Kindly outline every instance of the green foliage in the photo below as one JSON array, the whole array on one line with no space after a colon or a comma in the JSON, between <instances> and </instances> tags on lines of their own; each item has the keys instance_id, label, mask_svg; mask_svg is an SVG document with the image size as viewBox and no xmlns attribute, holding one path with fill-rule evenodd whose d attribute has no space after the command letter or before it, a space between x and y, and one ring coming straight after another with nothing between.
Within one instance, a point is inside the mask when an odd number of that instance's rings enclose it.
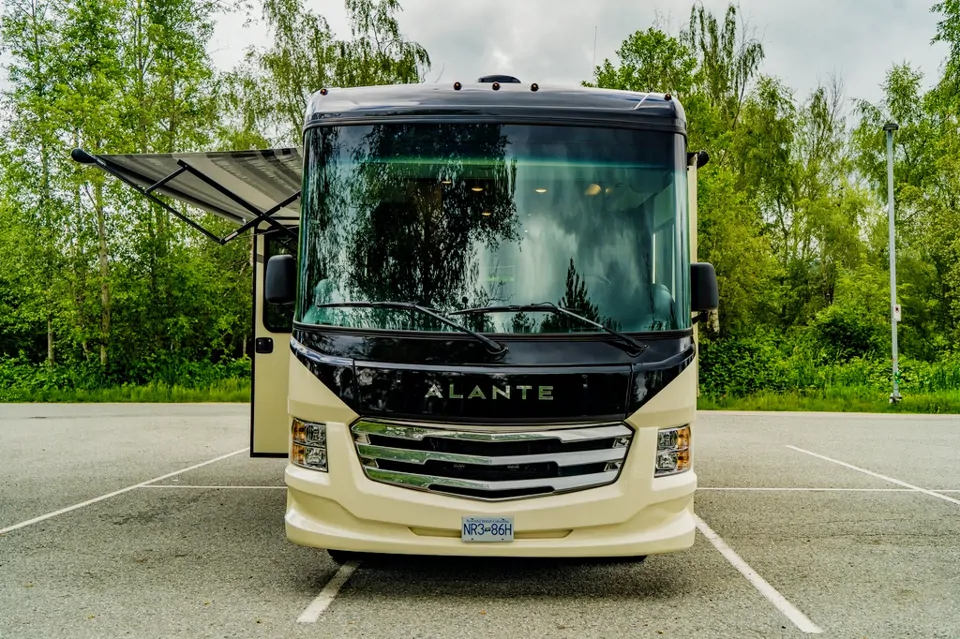
<instances>
[{"instance_id":1,"label":"green foliage","mask_svg":"<svg viewBox=\"0 0 960 639\"><path fill-rule=\"evenodd\" d=\"M32 390L20 389L3 394L4 401L34 403L51 403L55 402L70 403L124 403L128 402L141 403L192 403L197 402L208 403L249 402L251 398L251 387L249 379L237 378L214 383L209 386L196 388L152 382L141 386L127 384L116 386L89 389L69 388L45 388Z\"/></svg>"},{"instance_id":2,"label":"green foliage","mask_svg":"<svg viewBox=\"0 0 960 639\"><path fill-rule=\"evenodd\" d=\"M136 392L149 394L151 389L168 389L159 393L180 389L201 393L211 389L242 390L243 384L238 380L250 380L250 360L245 358L214 363L201 361L194 362L186 361L179 354L172 354L166 358L135 361L103 368L95 361L38 366L22 355L0 359L0 402L19 401L49 401L42 398L95 396L97 392L106 389L123 389L126 394Z\"/></svg>"},{"instance_id":3,"label":"green foliage","mask_svg":"<svg viewBox=\"0 0 960 639\"><path fill-rule=\"evenodd\" d=\"M582 82L584 86L609 88L645 92L652 91L669 92L683 100L693 87L697 61L690 49L677 38L672 37L660 30L652 27L646 31L637 31L626 40L616 52L621 64L615 66L608 60L595 69L593 82Z\"/></svg>"},{"instance_id":4,"label":"green foliage","mask_svg":"<svg viewBox=\"0 0 960 639\"><path fill-rule=\"evenodd\" d=\"M7 311L0 323L0 354L7 393L157 382L183 384L180 378L210 377L202 363L243 358L249 336L249 245L240 242L224 247L198 242L193 233L98 171L84 170L68 158L68 150L79 145L95 152L163 152L200 149L216 134L216 75L206 51L212 31L211 15L218 5L208 0L66 0L55 5L30 1L5 4L0 38L10 59L7 68L10 80L3 94L5 141L0 152L0 307Z\"/></svg>"},{"instance_id":5,"label":"green foliage","mask_svg":"<svg viewBox=\"0 0 960 639\"><path fill-rule=\"evenodd\" d=\"M960 414L960 390L955 389L929 393L907 395L897 404L889 403L889 393L870 388L852 387L835 387L824 391L759 392L747 397L701 397L698 401L698 408L702 410L849 412L872 413L884 412L895 413Z\"/></svg>"},{"instance_id":6,"label":"green foliage","mask_svg":"<svg viewBox=\"0 0 960 639\"><path fill-rule=\"evenodd\" d=\"M339 35L301 0L265 0L258 8L273 41L224 73L216 72L207 53L216 12L244 6L240 0L12 0L4 5L0 34L7 80L0 101L5 116L0 147L0 401L180 401L215 397L243 401L248 392L250 333L250 244L244 239L222 247L208 242L99 172L83 170L66 153L78 145L96 151L147 153L299 144L304 109L311 93L323 87L422 82L431 60L426 49L402 36L399 0L344 0L351 32ZM695 2L686 27L673 34L656 25L639 29L619 44L615 61L603 60L585 86L671 93L682 101L688 118L689 148L709 150L711 162L698 173L697 258L714 263L722 301L715 330L702 326L702 388L705 406L878 407L890 390L885 121L898 121L895 151L898 300L905 312L899 331L903 390L912 410L956 410L960 385L960 61L960 0L940 0L931 9L940 16L933 40L947 44L948 56L933 89L909 63L893 65L883 80L883 97L876 104L846 99L838 78L800 97L781 79L764 74L765 51L732 4L719 16ZM575 306L581 283L572 277L567 303ZM204 216L204 223L226 233L229 223Z\"/></svg>"},{"instance_id":7,"label":"green foliage","mask_svg":"<svg viewBox=\"0 0 960 639\"><path fill-rule=\"evenodd\" d=\"M759 393L808 392L825 392L844 387L869 389L876 392L892 391L892 371L890 361L877 357L850 356L842 351L838 356L836 349L809 335L797 335L787 338L770 333L760 333L755 336L717 340L703 340L701 347L701 385L704 396L717 398L728 397L743 398ZM944 354L935 363L904 356L899 361L901 391L905 394L946 392L960 389L960 353Z\"/></svg>"},{"instance_id":8,"label":"green foliage","mask_svg":"<svg viewBox=\"0 0 960 639\"><path fill-rule=\"evenodd\" d=\"M863 264L856 270L842 272L839 277L832 303L817 313L811 322L812 334L826 350L840 359L863 357L882 358L889 349L890 330L889 325L888 281L885 274L869 264Z\"/></svg>"},{"instance_id":9,"label":"green foliage","mask_svg":"<svg viewBox=\"0 0 960 639\"><path fill-rule=\"evenodd\" d=\"M923 77L907 64L894 65L883 82L884 98L877 104L853 100L854 124L847 123L848 105L838 78L798 100L781 79L762 74L764 50L730 4L721 20L697 2L687 26L674 35L657 28L638 31L622 42L616 63L606 60L595 69L593 86L677 93L687 110L691 148L707 148L713 159L699 174L698 258L715 264L720 288L719 331L704 328L701 388L706 397L747 397L757 393L825 393L847 386L877 393L890 388L890 324L887 219L885 121L898 121L895 150L898 301L905 311L899 330L903 391L931 393L960 387L956 353L960 347L960 118L960 100L960 2L944 0L933 7L942 17L934 40L947 43L950 51L940 83L925 94Z\"/></svg>"},{"instance_id":10,"label":"green foliage","mask_svg":"<svg viewBox=\"0 0 960 639\"><path fill-rule=\"evenodd\" d=\"M352 24L349 38L336 38L322 17L308 11L299 0L266 0L261 9L275 42L265 51L251 51L247 61L225 75L216 71L208 54L215 13L241 7L242 2L211 0L65 0L52 4L35 0L15 0L5 5L0 31L8 81L2 96L4 138L0 146L0 401L35 398L177 397L183 393L243 396L245 387L226 388L249 376L251 280L250 243L245 237L223 246L210 243L104 174L81 167L67 157L71 147L114 153L149 153L259 147L284 136L296 143L307 96L323 86L421 81L430 58L420 45L403 39L396 17L401 5L395 0L344 0ZM204 214L202 222L223 236L231 229L229 223Z\"/></svg>"},{"instance_id":11,"label":"green foliage","mask_svg":"<svg viewBox=\"0 0 960 639\"><path fill-rule=\"evenodd\" d=\"M396 15L401 9L398 0L344 0L351 27L351 38L337 39L324 18L305 8L303 0L263 0L263 17L274 38L272 46L262 50L254 48L248 50L245 62L226 76L224 104L229 117L223 128L223 138L234 148L242 148L265 139L275 140L282 144L300 144L304 113L310 95L324 87L348 87L421 82L430 65L429 55L422 46L403 37Z\"/></svg>"}]
</instances>

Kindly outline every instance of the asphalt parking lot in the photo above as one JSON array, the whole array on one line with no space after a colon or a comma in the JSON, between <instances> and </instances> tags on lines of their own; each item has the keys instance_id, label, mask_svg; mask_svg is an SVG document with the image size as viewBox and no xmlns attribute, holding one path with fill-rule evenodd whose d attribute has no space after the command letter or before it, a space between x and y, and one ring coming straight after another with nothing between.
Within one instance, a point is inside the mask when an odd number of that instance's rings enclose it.
<instances>
[{"instance_id":1,"label":"asphalt parking lot","mask_svg":"<svg viewBox=\"0 0 960 639\"><path fill-rule=\"evenodd\" d=\"M0 634L1 638L62 637L501 637L803 637L959 637L960 626L960 417L702 413L696 435L700 487L696 510L703 523L693 548L679 554L650 557L645 563L456 561L415 558L364 561L352 572L333 563L324 552L295 546L284 539L283 460L248 458L247 406L190 405L0 406Z\"/></svg>"}]
</instances>

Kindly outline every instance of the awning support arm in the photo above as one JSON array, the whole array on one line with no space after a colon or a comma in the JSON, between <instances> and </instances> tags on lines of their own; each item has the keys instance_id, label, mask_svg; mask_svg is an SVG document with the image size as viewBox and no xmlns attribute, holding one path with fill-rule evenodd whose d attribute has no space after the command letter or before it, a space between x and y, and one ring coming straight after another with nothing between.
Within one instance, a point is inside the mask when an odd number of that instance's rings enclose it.
<instances>
[{"instance_id":1,"label":"awning support arm","mask_svg":"<svg viewBox=\"0 0 960 639\"><path fill-rule=\"evenodd\" d=\"M186 167L180 167L180 168L152 185L146 188L144 191L145 194L149 194L156 189L171 181L181 174L187 170Z\"/></svg>"},{"instance_id":2,"label":"awning support arm","mask_svg":"<svg viewBox=\"0 0 960 639\"><path fill-rule=\"evenodd\" d=\"M224 243L230 241L258 223L263 218L273 222L277 221L271 217L278 211L297 200L301 194L299 190L270 209L262 214L262 217L258 217L244 224L240 227L223 238ZM288 231L290 230L287 227L281 227ZM290 233L296 238L296 233Z\"/></svg>"},{"instance_id":3,"label":"awning support arm","mask_svg":"<svg viewBox=\"0 0 960 639\"><path fill-rule=\"evenodd\" d=\"M242 198L193 167L189 165L181 159L177 159L177 164L182 168L189 172L208 185L246 209L255 216L253 223L265 221L280 231L284 232L296 239L297 233L285 226L271 216L280 208L274 206L269 214L260 211L254 206ZM299 192L295 195L299 196Z\"/></svg>"},{"instance_id":4,"label":"awning support arm","mask_svg":"<svg viewBox=\"0 0 960 639\"><path fill-rule=\"evenodd\" d=\"M85 164L94 164L130 187L171 214L180 219L215 242L222 245L225 243L222 239L188 217L178 211L164 201L153 195L152 190L172 179L182 171L178 170L147 189L141 187L105 162L101 159L81 149L74 149L71 155L75 161Z\"/></svg>"},{"instance_id":5,"label":"awning support arm","mask_svg":"<svg viewBox=\"0 0 960 639\"><path fill-rule=\"evenodd\" d=\"M72 159L82 164L93 164L122 182L137 192L218 244L224 245L258 223L265 221L296 239L298 235L295 231L283 225L271 216L298 199L302 193L298 191L265 212L258 211L255 207L182 160L178 160L178 169L150 186L143 188L100 158L81 149L74 149L71 154ZM185 172L189 172L219 192L233 200L248 210L255 216L253 220L243 223L241 227L221 238L156 196L153 192ZM240 222L244 221L235 215L222 212Z\"/></svg>"}]
</instances>

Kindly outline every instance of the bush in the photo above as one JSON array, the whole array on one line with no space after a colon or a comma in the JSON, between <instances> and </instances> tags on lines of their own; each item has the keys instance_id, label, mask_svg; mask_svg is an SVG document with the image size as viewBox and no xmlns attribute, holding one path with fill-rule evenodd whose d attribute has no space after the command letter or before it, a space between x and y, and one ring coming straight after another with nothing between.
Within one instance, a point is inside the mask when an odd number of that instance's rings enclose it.
<instances>
[{"instance_id":1,"label":"bush","mask_svg":"<svg viewBox=\"0 0 960 639\"><path fill-rule=\"evenodd\" d=\"M877 323L855 310L837 305L831 305L818 314L812 324L813 329L824 345L833 350L839 358L851 358L863 354L880 354L884 345L882 338L888 334L878 329Z\"/></svg>"},{"instance_id":2,"label":"bush","mask_svg":"<svg viewBox=\"0 0 960 639\"><path fill-rule=\"evenodd\" d=\"M840 360L861 357L877 358L889 351L889 295L887 288L886 274L865 262L853 271L842 271L839 276L832 303L817 313L810 323L809 333L831 354L833 359Z\"/></svg>"},{"instance_id":3,"label":"bush","mask_svg":"<svg viewBox=\"0 0 960 639\"><path fill-rule=\"evenodd\" d=\"M764 332L750 337L715 340L701 339L701 393L708 397L745 397L759 393L824 391L839 388L859 388L888 393L892 387L892 366L890 360L875 350L868 356L855 355L853 349L837 349L820 341L819 326L805 333L801 332L788 336ZM960 390L960 353L944 353L937 362L928 362L904 356L899 359L900 387L906 392L938 392Z\"/></svg>"},{"instance_id":4,"label":"bush","mask_svg":"<svg viewBox=\"0 0 960 639\"><path fill-rule=\"evenodd\" d=\"M72 393L78 396L108 389L150 387L196 391L222 387L225 382L250 380L252 362L247 357L216 362L178 360L173 357L151 359L127 364L116 363L104 368L96 361L67 362L53 365L31 363L23 355L12 358L0 358L0 402L25 401L32 397L41 397L54 393Z\"/></svg>"},{"instance_id":5,"label":"bush","mask_svg":"<svg viewBox=\"0 0 960 639\"><path fill-rule=\"evenodd\" d=\"M759 333L746 337L715 339L703 331L700 344L700 369L701 393L704 398L743 398L773 393L828 394L844 389L857 389L861 392L887 394L891 389L891 365L888 356L876 350L867 356L855 354L854 349L840 349L822 340L822 324L789 334ZM50 365L31 363L23 356L0 359L0 401L175 401L180 398L202 401L242 401L249 392L251 361L247 358L211 362L181 360L171 355L123 364L119 362L105 368L94 360ZM960 387L960 353L943 353L937 362L928 362L907 356L900 358L900 385L904 393L931 393L956 392Z\"/></svg>"}]
</instances>

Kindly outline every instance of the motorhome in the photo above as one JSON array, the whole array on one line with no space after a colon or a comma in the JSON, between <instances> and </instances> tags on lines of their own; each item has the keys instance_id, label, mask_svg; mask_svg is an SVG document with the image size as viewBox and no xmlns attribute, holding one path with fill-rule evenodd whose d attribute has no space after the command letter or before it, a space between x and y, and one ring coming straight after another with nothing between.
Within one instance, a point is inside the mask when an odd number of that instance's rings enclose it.
<instances>
[{"instance_id":1,"label":"motorhome","mask_svg":"<svg viewBox=\"0 0 960 639\"><path fill-rule=\"evenodd\" d=\"M709 159L705 152L688 150L685 111L672 95L574 87L549 87L501 76L472 82L318 89L306 106L301 145L289 148L205 153L93 154L77 148L72 157L115 177L214 241L226 243L250 231L253 235L253 363L250 456L286 458L286 536L296 544L325 549L341 562L355 553L530 557L642 557L685 549L695 542L697 326L719 303L714 268L697 260L697 172ZM236 228L222 238L182 210L182 203L236 223Z\"/></svg>"}]
</instances>

